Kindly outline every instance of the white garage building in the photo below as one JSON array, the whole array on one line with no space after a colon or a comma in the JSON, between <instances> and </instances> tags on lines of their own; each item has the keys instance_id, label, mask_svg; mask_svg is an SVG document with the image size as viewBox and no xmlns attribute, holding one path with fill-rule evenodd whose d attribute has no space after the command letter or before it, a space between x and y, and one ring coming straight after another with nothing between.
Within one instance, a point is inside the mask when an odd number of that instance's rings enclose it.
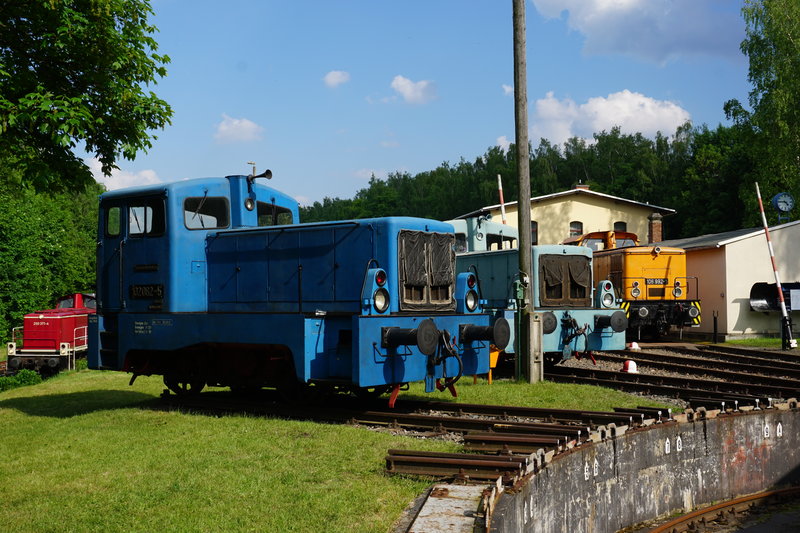
<instances>
[{"instance_id":1,"label":"white garage building","mask_svg":"<svg viewBox=\"0 0 800 533\"><path fill-rule=\"evenodd\" d=\"M702 322L700 326L686 331L685 335L712 337L714 330L714 315L717 316L718 340L768 335L780 336L780 311L758 312L751 309L750 296L753 285L760 282L771 283L775 282L769 251L763 228L751 228L741 230L662 242L661 245L679 247L687 250L687 275L699 277L700 294L702 309ZM800 221L794 221L770 228L770 235L782 284L800 283ZM795 332L800 330L800 301L791 314ZM791 304L787 298L787 308Z\"/></svg>"}]
</instances>

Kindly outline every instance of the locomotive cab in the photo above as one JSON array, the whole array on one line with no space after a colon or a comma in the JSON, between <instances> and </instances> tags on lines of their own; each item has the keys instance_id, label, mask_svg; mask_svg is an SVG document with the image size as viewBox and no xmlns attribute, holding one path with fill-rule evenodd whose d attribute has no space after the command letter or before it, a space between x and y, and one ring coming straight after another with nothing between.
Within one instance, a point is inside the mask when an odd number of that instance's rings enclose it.
<instances>
[{"instance_id":1,"label":"locomotive cab","mask_svg":"<svg viewBox=\"0 0 800 533\"><path fill-rule=\"evenodd\" d=\"M299 219L298 204L287 196L271 188L256 183L244 176L230 176L223 180L213 178L174 183L158 188L137 188L107 193L101 198L98 261L99 304L104 313L161 311L166 312L202 312L207 310L205 246L207 231L244 227L258 227L293 223Z\"/></svg>"},{"instance_id":2,"label":"locomotive cab","mask_svg":"<svg viewBox=\"0 0 800 533\"><path fill-rule=\"evenodd\" d=\"M299 218L298 204L289 197L246 176L230 176L224 179L210 178L114 191L103 194L100 202L97 257L98 306L101 316L96 318L101 336L102 349L94 350L97 359L89 363L99 368L120 368L124 363L124 354L119 353L117 347L118 316L122 313L194 313L207 312L207 264L205 252L207 231L247 226L262 226L292 223ZM152 326L140 321L139 327L144 331L152 330Z\"/></svg>"}]
</instances>

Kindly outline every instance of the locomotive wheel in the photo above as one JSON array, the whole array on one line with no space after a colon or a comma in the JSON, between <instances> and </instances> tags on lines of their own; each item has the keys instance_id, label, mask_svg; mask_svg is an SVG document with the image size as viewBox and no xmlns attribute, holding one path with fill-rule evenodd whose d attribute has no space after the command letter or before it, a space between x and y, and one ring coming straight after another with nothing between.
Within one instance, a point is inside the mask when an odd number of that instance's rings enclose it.
<instances>
[{"instance_id":1,"label":"locomotive wheel","mask_svg":"<svg viewBox=\"0 0 800 533\"><path fill-rule=\"evenodd\" d=\"M288 404L301 405L305 406L315 404L322 396L321 387L316 386L311 384L303 383L294 378L287 380L278 385L277 390L282 400Z\"/></svg>"},{"instance_id":2,"label":"locomotive wheel","mask_svg":"<svg viewBox=\"0 0 800 533\"><path fill-rule=\"evenodd\" d=\"M205 381L201 378L191 378L187 380L185 377L179 377L172 374L164 375L164 383L171 391L177 395L182 396L197 394L205 387Z\"/></svg>"},{"instance_id":3,"label":"locomotive wheel","mask_svg":"<svg viewBox=\"0 0 800 533\"><path fill-rule=\"evenodd\" d=\"M381 385L383 386L367 387L362 387L354 388L353 392L358 399L365 401L375 399L388 392L392 389L392 385Z\"/></svg>"}]
</instances>

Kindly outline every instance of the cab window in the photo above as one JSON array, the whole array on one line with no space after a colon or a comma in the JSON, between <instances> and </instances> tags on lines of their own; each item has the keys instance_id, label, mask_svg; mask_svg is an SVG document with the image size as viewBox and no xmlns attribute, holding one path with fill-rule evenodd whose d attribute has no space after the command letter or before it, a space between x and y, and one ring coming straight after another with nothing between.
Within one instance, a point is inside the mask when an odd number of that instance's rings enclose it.
<instances>
[{"instance_id":1,"label":"cab window","mask_svg":"<svg viewBox=\"0 0 800 533\"><path fill-rule=\"evenodd\" d=\"M165 225L164 202L159 199L142 199L140 200L134 200L128 207L128 235L133 237L150 236L159 236L164 233Z\"/></svg>"},{"instance_id":2,"label":"cab window","mask_svg":"<svg viewBox=\"0 0 800 533\"><path fill-rule=\"evenodd\" d=\"M468 250L466 236L464 233L455 233L455 242L454 249L456 253L460 253L469 251Z\"/></svg>"},{"instance_id":3,"label":"cab window","mask_svg":"<svg viewBox=\"0 0 800 533\"><path fill-rule=\"evenodd\" d=\"M119 237L121 230L121 219L122 209L118 206L114 206L107 209L105 220L105 235L108 237Z\"/></svg>"},{"instance_id":4,"label":"cab window","mask_svg":"<svg viewBox=\"0 0 800 533\"><path fill-rule=\"evenodd\" d=\"M258 226L288 225L293 223L292 213L289 209L270 203L262 202L258 201L257 206Z\"/></svg>"},{"instance_id":5,"label":"cab window","mask_svg":"<svg viewBox=\"0 0 800 533\"><path fill-rule=\"evenodd\" d=\"M204 196L202 197L192 197L184 199L184 223L186 227L191 230L218 229L229 227L229 205L226 197L212 197Z\"/></svg>"},{"instance_id":6,"label":"cab window","mask_svg":"<svg viewBox=\"0 0 800 533\"><path fill-rule=\"evenodd\" d=\"M591 267L590 258L583 256L542 255L539 260L540 296L540 304L544 307L565 306L570 307L589 306L591 295Z\"/></svg>"}]
</instances>

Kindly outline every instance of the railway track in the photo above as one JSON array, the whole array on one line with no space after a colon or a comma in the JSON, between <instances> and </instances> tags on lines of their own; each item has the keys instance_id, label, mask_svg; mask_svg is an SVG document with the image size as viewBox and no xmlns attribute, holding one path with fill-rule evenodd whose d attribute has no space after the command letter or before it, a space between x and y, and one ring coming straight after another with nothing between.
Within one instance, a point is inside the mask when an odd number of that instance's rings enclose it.
<instances>
[{"instance_id":1,"label":"railway track","mask_svg":"<svg viewBox=\"0 0 800 533\"><path fill-rule=\"evenodd\" d=\"M797 363L772 360L755 356L730 356L734 359L728 359L721 354L719 359L715 357L716 352L709 353L704 351L690 350L675 350L671 347L661 351L649 351L645 350L634 354L630 352L603 352L603 358L608 361L616 361L621 365L625 360L634 359L640 364L645 364L649 367L673 371L677 373L686 372L687 367L692 369L692 373L697 374L701 373L705 375L725 379L742 374L778 378L782 381L785 377L794 380L800 380L800 358Z\"/></svg>"},{"instance_id":2,"label":"railway track","mask_svg":"<svg viewBox=\"0 0 800 533\"><path fill-rule=\"evenodd\" d=\"M403 401L394 409L385 409L385 402L374 402L366 406L360 401L343 396L327 399L324 406L288 406L275 401L269 391L246 400L223 391L189 396L162 395L159 408L218 414L233 413L365 425L390 429L420 432L429 436L455 433L466 451L474 453L446 454L405 450L389 450L385 460L387 473L410 474L480 481L502 478L503 482L510 484L540 467L553 456L589 442L599 441L646 425L674 422L670 411L651 408L622 409L606 412L455 403L447 402Z\"/></svg>"},{"instance_id":3,"label":"railway track","mask_svg":"<svg viewBox=\"0 0 800 533\"><path fill-rule=\"evenodd\" d=\"M386 471L393 474L424 475L440 478L481 481L501 479L506 486L539 469L557 454L654 424L677 424L669 409L642 408L613 410L609 412L404 400L393 409L386 409L384 400L365 401L341 395L326 398L324 405L290 406L280 402L270 390L244 398L227 391L211 391L196 395L175 396L165 391L158 408L218 414L232 413L364 425L395 431L415 432L424 436L440 436L448 434L463 446L465 453L449 454L391 449L385 457ZM748 382L753 376L743 367L735 371L725 369L705 356L677 354L667 356L668 361L658 361L659 354L644 351L635 354L623 353L598 354L598 362L604 359L617 366L622 359L639 358L642 369L664 365L695 368L698 373L714 371L716 378L706 377L632 374L595 368L574 368L558 365L546 369L545 377L550 380L589 383L640 393L684 399L696 408L718 409L724 412L745 407L771 407L774 398L796 398L800 390L800 381L786 378L784 374L762 374L757 383Z\"/></svg>"},{"instance_id":4,"label":"railway track","mask_svg":"<svg viewBox=\"0 0 800 533\"><path fill-rule=\"evenodd\" d=\"M592 384L640 394L661 396L683 400L693 407L700 406L727 409L737 409L744 406L759 407L767 406L777 400L790 400L800 396L800 357L781 353L744 350L721 351L713 347L700 347L693 349L678 347L666 347L662 349L647 349L635 352L604 352L595 354L596 366L584 360L579 364L549 364L545 370L545 379L558 382ZM625 360L632 360L637 363L638 373L621 372Z\"/></svg>"},{"instance_id":5,"label":"railway track","mask_svg":"<svg viewBox=\"0 0 800 533\"><path fill-rule=\"evenodd\" d=\"M795 487L786 489L770 491L743 497L700 509L678 517L649 530L649 533L677 533L701 531L731 531L731 526L742 521L743 514L752 511L758 507L773 506L795 501L800 492L800 488Z\"/></svg>"}]
</instances>

